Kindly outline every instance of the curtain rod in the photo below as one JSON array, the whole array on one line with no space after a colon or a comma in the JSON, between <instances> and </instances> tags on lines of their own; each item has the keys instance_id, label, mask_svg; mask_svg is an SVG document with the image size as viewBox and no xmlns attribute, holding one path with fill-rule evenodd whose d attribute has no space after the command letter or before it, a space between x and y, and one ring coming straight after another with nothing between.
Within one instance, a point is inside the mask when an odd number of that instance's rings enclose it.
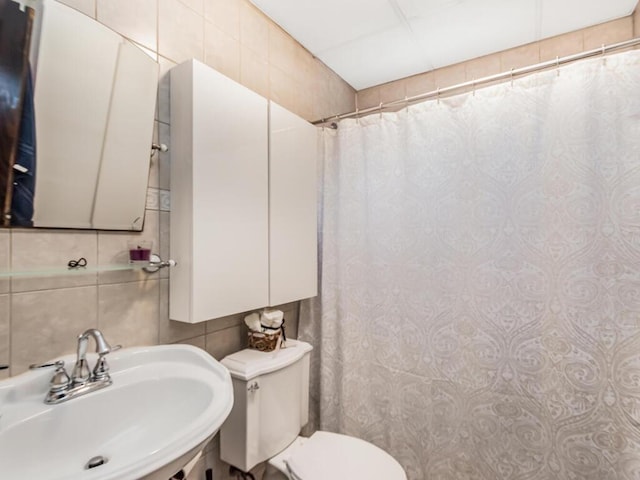
<instances>
[{"instance_id":1,"label":"curtain rod","mask_svg":"<svg viewBox=\"0 0 640 480\"><path fill-rule=\"evenodd\" d=\"M600 55L604 55L609 52L632 47L640 45L640 37L609 45L603 45L598 48L562 57L532 65L515 69L446 87L425 93L385 103L364 109L337 115L312 122L313 125L320 125L349 118L357 118L371 114L381 112L387 109L395 107L406 106L432 98L436 98L467 87L474 87L487 83L508 79L553 67ZM332 124L333 129L337 127Z\"/></svg>"}]
</instances>

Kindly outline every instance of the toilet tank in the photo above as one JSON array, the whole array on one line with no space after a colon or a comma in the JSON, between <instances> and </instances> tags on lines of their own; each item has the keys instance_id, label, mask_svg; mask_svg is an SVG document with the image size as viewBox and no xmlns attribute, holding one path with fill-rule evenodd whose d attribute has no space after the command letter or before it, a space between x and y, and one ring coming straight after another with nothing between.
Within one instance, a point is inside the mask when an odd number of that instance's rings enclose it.
<instances>
[{"instance_id":1,"label":"toilet tank","mask_svg":"<svg viewBox=\"0 0 640 480\"><path fill-rule=\"evenodd\" d=\"M293 340L287 340L287 348L274 352L262 352L251 349L246 349L225 357L221 362L230 372L233 384L234 404L231 412L221 429L220 443L222 460L245 472L249 471L257 464L267 460L283 450L296 439L301 429L308 421L309 385L309 358L312 347L309 343Z\"/></svg>"}]
</instances>

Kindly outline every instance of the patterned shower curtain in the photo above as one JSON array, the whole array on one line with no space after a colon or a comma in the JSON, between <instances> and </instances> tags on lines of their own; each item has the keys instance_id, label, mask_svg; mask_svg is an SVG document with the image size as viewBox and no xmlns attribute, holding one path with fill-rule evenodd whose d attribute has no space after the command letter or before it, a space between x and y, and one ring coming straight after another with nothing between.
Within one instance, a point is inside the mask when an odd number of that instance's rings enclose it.
<instances>
[{"instance_id":1,"label":"patterned shower curtain","mask_svg":"<svg viewBox=\"0 0 640 480\"><path fill-rule=\"evenodd\" d=\"M640 479L640 52L634 51L587 61L451 98L416 105L402 111L341 122L337 131L324 130L320 201L321 295L303 306L300 337L314 344L312 388L317 427L363 438L387 450L403 465L410 480L471 479L609 480Z\"/></svg>"}]
</instances>

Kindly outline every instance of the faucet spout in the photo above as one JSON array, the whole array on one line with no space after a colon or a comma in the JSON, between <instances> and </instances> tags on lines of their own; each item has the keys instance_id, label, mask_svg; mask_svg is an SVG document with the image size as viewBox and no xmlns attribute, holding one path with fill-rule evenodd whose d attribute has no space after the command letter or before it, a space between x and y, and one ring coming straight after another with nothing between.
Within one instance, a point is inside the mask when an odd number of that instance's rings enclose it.
<instances>
[{"instance_id":1,"label":"faucet spout","mask_svg":"<svg viewBox=\"0 0 640 480\"><path fill-rule=\"evenodd\" d=\"M80 352L82 346L82 352L83 358L86 354L87 344L89 337L91 337L95 340L96 346L96 351L99 355L103 355L108 353L113 349L105 339L103 335L99 330L93 328L87 330L82 334L78 338L78 352Z\"/></svg>"},{"instance_id":2,"label":"faucet spout","mask_svg":"<svg viewBox=\"0 0 640 480\"><path fill-rule=\"evenodd\" d=\"M84 385L91 379L91 372L87 363L86 356L89 338L93 338L96 344L96 352L101 358L113 350L100 331L93 328L85 331L85 332L78 336L77 353L77 359L72 374L72 380L74 385Z\"/></svg>"}]
</instances>

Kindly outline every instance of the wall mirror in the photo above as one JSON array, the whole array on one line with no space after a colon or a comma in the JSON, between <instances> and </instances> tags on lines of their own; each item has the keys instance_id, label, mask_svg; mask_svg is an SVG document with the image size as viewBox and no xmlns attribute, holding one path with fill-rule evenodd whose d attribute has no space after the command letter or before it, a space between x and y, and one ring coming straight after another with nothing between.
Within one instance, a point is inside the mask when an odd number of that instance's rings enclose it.
<instances>
[{"instance_id":1,"label":"wall mirror","mask_svg":"<svg viewBox=\"0 0 640 480\"><path fill-rule=\"evenodd\" d=\"M142 231L149 170L158 77L158 64L142 50L115 32L81 13L53 0L24 0L18 8L32 7L33 23L29 53L29 63L33 80L34 127L36 136L35 183L32 199L33 215L30 227L120 230ZM15 174L25 168L17 161L8 168ZM18 0L0 0L15 5Z\"/></svg>"}]
</instances>

